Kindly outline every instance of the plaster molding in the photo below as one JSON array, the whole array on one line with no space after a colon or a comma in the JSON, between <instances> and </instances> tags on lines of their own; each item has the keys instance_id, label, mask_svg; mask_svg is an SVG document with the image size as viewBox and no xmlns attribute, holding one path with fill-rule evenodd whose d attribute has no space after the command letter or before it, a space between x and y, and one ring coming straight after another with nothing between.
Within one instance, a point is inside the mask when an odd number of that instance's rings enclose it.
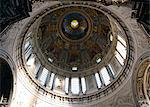
<instances>
[{"instance_id":1,"label":"plaster molding","mask_svg":"<svg viewBox=\"0 0 150 107\"><path fill-rule=\"evenodd\" d=\"M10 95L10 97L8 103L8 107L10 105L12 100L15 98L16 88L17 75L16 68L15 64L11 56L4 50L0 48L0 58L3 58L9 65L11 69L13 77L13 90L11 90Z\"/></svg>"}]
</instances>

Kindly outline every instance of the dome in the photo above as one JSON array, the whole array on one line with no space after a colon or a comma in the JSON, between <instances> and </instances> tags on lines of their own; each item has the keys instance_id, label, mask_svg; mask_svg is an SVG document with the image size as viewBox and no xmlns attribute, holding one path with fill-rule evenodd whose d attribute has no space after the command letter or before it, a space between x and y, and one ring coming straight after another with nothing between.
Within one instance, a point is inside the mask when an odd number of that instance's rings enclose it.
<instances>
[{"instance_id":1,"label":"dome","mask_svg":"<svg viewBox=\"0 0 150 107\"><path fill-rule=\"evenodd\" d=\"M38 30L38 35L34 36L37 42L36 44L34 40L35 45L37 45L36 48L40 48L45 59L50 60L49 63L55 66L65 70L72 71L73 67L76 67L77 71L82 71L83 69L87 69L97 64L97 60L101 60L102 61L104 56L106 55L110 47L111 43L110 39L109 39L111 32L110 22L106 15L105 15L101 12L85 7L80 6L78 7L73 6L71 7L61 8L51 12L42 17L41 20Z\"/></svg>"},{"instance_id":2,"label":"dome","mask_svg":"<svg viewBox=\"0 0 150 107\"><path fill-rule=\"evenodd\" d=\"M73 1L67 0L62 1L40 0L21 0L20 2L16 2L16 0L2 0L3 6L1 7L3 11L2 14L2 18L0 24L4 25L0 33L0 66L1 80L3 84L0 84L2 88L0 98L0 106L5 107L5 106L16 107L136 107L144 107L150 105L150 83L150 44L148 32L149 22L148 18L149 14L148 8L149 4L147 0L136 2L136 0L128 1L130 0L99 0L95 1L93 0L89 1L77 0ZM19 11L15 10L19 8Z\"/></svg>"},{"instance_id":3,"label":"dome","mask_svg":"<svg viewBox=\"0 0 150 107\"><path fill-rule=\"evenodd\" d=\"M129 33L127 33L128 29L121 19L103 7L97 7L89 4L92 8L81 3L78 7L75 3L71 5L69 4L57 5L53 7L50 7L35 16L32 21L28 24L21 43L22 50L18 54L22 53L22 59L21 61L27 75L32 82L32 85L35 85L36 90L42 90L47 93L55 97L56 96L62 98L64 97L71 100L82 99L83 97L87 97L93 95L93 97L97 94L105 94L115 90L120 82L115 81L123 81L125 78L125 74L130 71L124 68L129 67L132 62L131 58L132 54L128 50L132 45L128 39ZM114 84L117 86L114 88Z\"/></svg>"},{"instance_id":4,"label":"dome","mask_svg":"<svg viewBox=\"0 0 150 107\"><path fill-rule=\"evenodd\" d=\"M67 6L65 7L56 9L48 12L44 14L32 24L26 35L26 40L25 38L23 49L25 64L27 68L31 75L37 83L43 85L47 89L54 92L73 96L76 95L84 95L92 93L97 91L96 87L101 90L115 80L117 76L121 73L126 62L127 52L127 43L123 31L118 23L110 16L106 14L102 11L84 6ZM35 29L38 32L34 32ZM118 66L114 65L117 63Z\"/></svg>"}]
</instances>

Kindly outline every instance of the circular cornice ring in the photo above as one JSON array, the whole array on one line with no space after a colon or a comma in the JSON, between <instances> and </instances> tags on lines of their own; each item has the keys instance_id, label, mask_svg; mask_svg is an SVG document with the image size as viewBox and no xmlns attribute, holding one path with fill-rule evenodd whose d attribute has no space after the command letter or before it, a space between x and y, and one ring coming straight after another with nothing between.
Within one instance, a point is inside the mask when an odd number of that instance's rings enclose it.
<instances>
[{"instance_id":1,"label":"circular cornice ring","mask_svg":"<svg viewBox=\"0 0 150 107\"><path fill-rule=\"evenodd\" d=\"M128 29L122 20L116 15L104 6L102 6L102 5L90 2L91 3L81 2L65 2L47 8L40 12L32 18L23 30L20 37L18 39L18 44L16 48L17 52L16 58L18 59L17 64L25 71L29 78L32 82L32 85L35 85L35 87L38 87L38 91L42 90L42 93L44 90L44 93L51 95L51 97L55 99L56 97L60 99L60 101L65 99L66 101L71 102L80 102L84 101L88 102L94 100L102 98L102 97L107 95L113 92L116 88L120 86L127 77L129 74L129 70L131 69L134 59L134 50L132 38ZM124 66L122 71L121 72L113 82L106 87L101 90L98 90L97 92L90 94L82 96L65 96L65 97L58 94L56 94L46 89L40 85L35 82L29 74L26 69L23 63L24 63L22 54L22 50L21 47L22 47L25 35L30 27L36 20L37 19L41 16L47 12L48 12L54 9L65 6L69 6L72 5L78 6L79 5L89 7L103 12L108 14L114 18L120 25L124 31L125 35L126 35L126 39L127 43L129 46L127 50L127 57L126 62Z\"/></svg>"},{"instance_id":2,"label":"circular cornice ring","mask_svg":"<svg viewBox=\"0 0 150 107\"><path fill-rule=\"evenodd\" d=\"M59 34L61 38L65 41L66 41L70 43L80 43L85 41L89 39L90 35L91 34L93 30L92 31L93 27L93 24L91 24L91 20L92 20L89 15L85 13L86 12L79 10L81 9L70 9L70 10L65 13L65 14L61 16L59 20L60 20L58 24L57 23L58 28L57 26L58 29L56 30L61 34ZM61 25L65 16L71 13L78 13L84 16L87 20L88 27L89 27L87 32L85 36L78 40L74 40L67 38L63 32L62 31Z\"/></svg>"},{"instance_id":3,"label":"circular cornice ring","mask_svg":"<svg viewBox=\"0 0 150 107\"><path fill-rule=\"evenodd\" d=\"M37 35L39 34L33 34L35 37L35 39L33 38L31 39L34 39L33 42L33 43L36 48L33 49L35 53L39 59L43 66L44 66L50 70L51 72L53 69L54 73L64 76L64 75L67 76L71 77L74 76L74 77L79 76L83 76L92 75L92 74L97 72L98 70L99 69L100 69L108 63L111 59L115 50L114 46L111 46L111 47L108 51L109 54L106 54L106 56L104 56L104 60L102 60L100 64L98 64L96 63L87 69L81 69L81 70L77 72L73 72L70 68L69 70L62 69L53 63L54 64L50 63L49 62L40 49L37 49L40 47L37 40L38 39ZM37 20L40 19L38 20L42 19L40 18L43 17L49 13L55 11L55 10L63 8L76 6L91 8L99 11L106 15L106 13L104 11L100 10L97 9L97 8L85 6L86 5L64 5L66 6L62 6L60 7L58 6L57 8L53 9L50 11L43 13L43 15L41 15L41 17L37 18ZM114 39L113 37L114 41L113 39L112 44L116 44L117 42L117 35L114 35ZM40 23L35 27L37 27L35 31L38 32L38 28L40 24ZM91 28L93 26L92 24ZM80 42L75 42L78 43ZM60 20L62 20L61 18ZM90 20L92 20L91 18ZM90 35L89 36L90 38Z\"/></svg>"}]
</instances>

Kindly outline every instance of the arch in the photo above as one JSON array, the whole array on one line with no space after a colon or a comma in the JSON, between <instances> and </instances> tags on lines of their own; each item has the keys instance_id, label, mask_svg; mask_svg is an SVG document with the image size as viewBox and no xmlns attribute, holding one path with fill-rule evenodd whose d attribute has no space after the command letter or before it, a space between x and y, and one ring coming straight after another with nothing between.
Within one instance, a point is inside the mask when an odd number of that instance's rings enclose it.
<instances>
[{"instance_id":1,"label":"arch","mask_svg":"<svg viewBox=\"0 0 150 107\"><path fill-rule=\"evenodd\" d=\"M0 73L1 77L0 75L1 87L0 85L1 89L0 100L0 102L1 100L0 105L5 105L9 106L11 103L11 101L14 97L15 92L16 88L16 72L15 72L16 70L15 65L11 57L8 53L1 49L0 50Z\"/></svg>"},{"instance_id":2,"label":"arch","mask_svg":"<svg viewBox=\"0 0 150 107\"><path fill-rule=\"evenodd\" d=\"M141 107L148 106L150 105L150 99L149 99L150 97L148 93L150 91L148 91L150 87L149 83L147 82L150 82L150 78L149 80L150 76L150 53L149 51L140 56L137 61L135 62L137 62L134 68L134 72L132 76L132 85L133 83L132 87L134 99L137 107Z\"/></svg>"}]
</instances>

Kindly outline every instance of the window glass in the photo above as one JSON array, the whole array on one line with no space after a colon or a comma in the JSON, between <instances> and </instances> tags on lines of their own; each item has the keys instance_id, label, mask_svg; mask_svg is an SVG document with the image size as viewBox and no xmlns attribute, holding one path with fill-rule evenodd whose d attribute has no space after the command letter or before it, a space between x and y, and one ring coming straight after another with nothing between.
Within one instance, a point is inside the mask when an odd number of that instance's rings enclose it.
<instances>
[{"instance_id":1,"label":"window glass","mask_svg":"<svg viewBox=\"0 0 150 107\"><path fill-rule=\"evenodd\" d=\"M80 92L79 87L79 78L71 78L71 90L72 94L79 94L79 90Z\"/></svg>"},{"instance_id":2,"label":"window glass","mask_svg":"<svg viewBox=\"0 0 150 107\"><path fill-rule=\"evenodd\" d=\"M113 70L111 65L109 63L108 66L110 69L114 77L115 74Z\"/></svg>"},{"instance_id":3,"label":"window glass","mask_svg":"<svg viewBox=\"0 0 150 107\"><path fill-rule=\"evenodd\" d=\"M27 47L29 47L30 44L28 40L25 44L25 51Z\"/></svg>"},{"instance_id":4,"label":"window glass","mask_svg":"<svg viewBox=\"0 0 150 107\"><path fill-rule=\"evenodd\" d=\"M76 67L72 67L73 72L74 71L77 71L78 68Z\"/></svg>"},{"instance_id":5,"label":"window glass","mask_svg":"<svg viewBox=\"0 0 150 107\"><path fill-rule=\"evenodd\" d=\"M32 53L27 60L26 64L29 66L32 66L33 65L35 60L35 57Z\"/></svg>"},{"instance_id":6,"label":"window glass","mask_svg":"<svg viewBox=\"0 0 150 107\"><path fill-rule=\"evenodd\" d=\"M65 93L68 93L69 87L69 78L65 78Z\"/></svg>"},{"instance_id":7,"label":"window glass","mask_svg":"<svg viewBox=\"0 0 150 107\"><path fill-rule=\"evenodd\" d=\"M124 60L116 50L115 52L115 56L121 65L124 65Z\"/></svg>"},{"instance_id":8,"label":"window glass","mask_svg":"<svg viewBox=\"0 0 150 107\"><path fill-rule=\"evenodd\" d=\"M55 74L53 73L51 73L49 85L50 89L52 89L53 85L54 78Z\"/></svg>"},{"instance_id":9,"label":"window glass","mask_svg":"<svg viewBox=\"0 0 150 107\"><path fill-rule=\"evenodd\" d=\"M101 62L101 58L97 58L99 59L96 59L96 63L100 63Z\"/></svg>"},{"instance_id":10,"label":"window glass","mask_svg":"<svg viewBox=\"0 0 150 107\"><path fill-rule=\"evenodd\" d=\"M42 85L46 85L45 84L47 77L49 71L45 68L42 70L42 72L40 76L39 80Z\"/></svg>"},{"instance_id":11,"label":"window glass","mask_svg":"<svg viewBox=\"0 0 150 107\"><path fill-rule=\"evenodd\" d=\"M25 52L25 59L27 60L32 53L31 47L30 50L29 48L27 52Z\"/></svg>"},{"instance_id":12,"label":"window glass","mask_svg":"<svg viewBox=\"0 0 150 107\"><path fill-rule=\"evenodd\" d=\"M100 78L98 73L95 73L95 77L98 88L102 87L101 86L101 83Z\"/></svg>"},{"instance_id":13,"label":"window glass","mask_svg":"<svg viewBox=\"0 0 150 107\"><path fill-rule=\"evenodd\" d=\"M53 61L53 59L52 58L48 58L48 61L52 63Z\"/></svg>"},{"instance_id":14,"label":"window glass","mask_svg":"<svg viewBox=\"0 0 150 107\"><path fill-rule=\"evenodd\" d=\"M113 36L114 35L110 34L110 41L113 41Z\"/></svg>"},{"instance_id":15,"label":"window glass","mask_svg":"<svg viewBox=\"0 0 150 107\"><path fill-rule=\"evenodd\" d=\"M126 59L126 49L118 40L116 48L120 54L121 54L124 59Z\"/></svg>"},{"instance_id":16,"label":"window glass","mask_svg":"<svg viewBox=\"0 0 150 107\"><path fill-rule=\"evenodd\" d=\"M82 91L84 94L86 91L86 82L84 77L81 78Z\"/></svg>"},{"instance_id":17,"label":"window glass","mask_svg":"<svg viewBox=\"0 0 150 107\"><path fill-rule=\"evenodd\" d=\"M126 43L124 39L119 35L118 34L118 39L126 48Z\"/></svg>"},{"instance_id":18,"label":"window glass","mask_svg":"<svg viewBox=\"0 0 150 107\"><path fill-rule=\"evenodd\" d=\"M36 62L35 69L35 76L39 70L41 66L42 65L38 62L37 64Z\"/></svg>"},{"instance_id":19,"label":"window glass","mask_svg":"<svg viewBox=\"0 0 150 107\"><path fill-rule=\"evenodd\" d=\"M32 46L30 44L25 48L25 54L27 54L30 50L31 52Z\"/></svg>"},{"instance_id":20,"label":"window glass","mask_svg":"<svg viewBox=\"0 0 150 107\"><path fill-rule=\"evenodd\" d=\"M104 68L102 68L100 72L102 75L102 77L106 86L107 85L110 83L110 77L106 68L105 66Z\"/></svg>"}]
</instances>

